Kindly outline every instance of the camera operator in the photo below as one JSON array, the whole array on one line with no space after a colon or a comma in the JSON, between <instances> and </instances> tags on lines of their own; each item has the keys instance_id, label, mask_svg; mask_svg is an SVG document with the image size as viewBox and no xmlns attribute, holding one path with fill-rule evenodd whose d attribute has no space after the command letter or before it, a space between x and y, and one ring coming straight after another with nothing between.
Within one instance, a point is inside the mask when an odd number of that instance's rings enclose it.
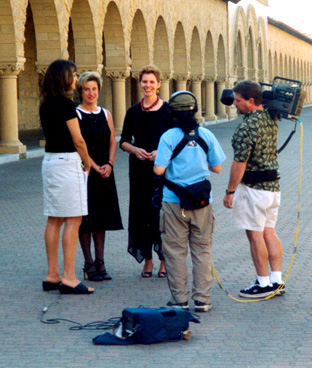
<instances>
[{"instance_id":1,"label":"camera operator","mask_svg":"<svg viewBox=\"0 0 312 368\"><path fill-rule=\"evenodd\" d=\"M250 244L251 256L257 272L257 279L250 287L240 290L239 295L245 298L259 298L266 297L272 294L279 288L277 294L285 294L285 287L282 283L282 244L276 233L275 228L280 200L280 191L277 155L278 124L277 120L272 119L268 111L262 104L262 90L258 83L246 79L237 83L233 89L234 95L234 104L238 112L244 115L244 119L237 127L232 138L232 145L234 152L234 160L231 167L230 177L224 200L224 207L233 208L234 223L237 228L245 229ZM271 272L270 277L268 263L270 264Z\"/></svg>"},{"instance_id":2,"label":"camera operator","mask_svg":"<svg viewBox=\"0 0 312 368\"><path fill-rule=\"evenodd\" d=\"M154 167L155 175L165 175L165 185L163 189L163 200L160 215L160 227L168 280L172 295L171 299L167 304L168 306L189 309L188 301L190 292L187 288L187 274L186 258L189 244L193 266L193 279L192 298L194 302L196 312L208 312L211 308L209 291L213 283L212 266L212 235L214 227L214 215L212 209L212 200L210 190L207 191L207 202L200 199L201 207L191 206L195 209L184 209L183 197L180 193L190 186L205 185L210 171L217 173L221 172L221 164L226 158L219 143L213 134L207 129L198 126L195 117L197 109L197 101L195 96L187 91L180 91L173 94L168 102L176 127L169 130L162 135L158 148L158 152ZM187 144L183 141L187 136L190 138ZM176 190L177 185L181 190ZM177 148L180 148L177 155Z\"/></svg>"}]
</instances>

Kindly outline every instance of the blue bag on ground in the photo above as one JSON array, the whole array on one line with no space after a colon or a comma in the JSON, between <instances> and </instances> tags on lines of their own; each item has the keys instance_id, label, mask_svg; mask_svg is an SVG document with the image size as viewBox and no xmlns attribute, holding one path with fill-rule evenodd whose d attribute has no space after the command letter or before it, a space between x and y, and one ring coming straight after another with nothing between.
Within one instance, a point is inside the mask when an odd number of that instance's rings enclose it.
<instances>
[{"instance_id":1,"label":"blue bag on ground","mask_svg":"<svg viewBox=\"0 0 312 368\"><path fill-rule=\"evenodd\" d=\"M189 329L189 322L201 323L188 311L180 309L170 308L160 308L156 309L143 307L138 308L127 308L123 310L121 319L114 328L112 333L107 333L99 335L93 339L93 343L97 345L120 345L143 344L149 344L167 341L177 341L183 339L189 339L191 332Z\"/></svg>"}]
</instances>

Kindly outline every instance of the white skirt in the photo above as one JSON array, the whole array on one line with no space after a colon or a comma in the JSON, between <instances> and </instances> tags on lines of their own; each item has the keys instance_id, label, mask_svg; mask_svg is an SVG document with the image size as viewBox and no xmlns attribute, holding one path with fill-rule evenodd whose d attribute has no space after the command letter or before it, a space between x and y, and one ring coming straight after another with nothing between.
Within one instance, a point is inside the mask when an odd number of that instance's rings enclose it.
<instances>
[{"instance_id":1,"label":"white skirt","mask_svg":"<svg viewBox=\"0 0 312 368\"><path fill-rule=\"evenodd\" d=\"M88 214L87 201L87 173L82 170L81 159L77 152L67 153L47 153L46 151L42 164L43 193L44 197L44 215L54 217L76 217L86 215Z\"/></svg>"}]
</instances>

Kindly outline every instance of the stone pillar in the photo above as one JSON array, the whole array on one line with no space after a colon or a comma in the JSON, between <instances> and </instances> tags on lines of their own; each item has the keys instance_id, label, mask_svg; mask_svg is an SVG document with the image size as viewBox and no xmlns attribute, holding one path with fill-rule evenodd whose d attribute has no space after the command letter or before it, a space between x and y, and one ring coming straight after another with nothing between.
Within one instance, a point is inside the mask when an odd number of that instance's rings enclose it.
<instances>
[{"instance_id":1,"label":"stone pillar","mask_svg":"<svg viewBox=\"0 0 312 368\"><path fill-rule=\"evenodd\" d=\"M222 93L225 87L225 78L218 77L216 81L217 83L217 115L218 119L225 119L228 117L226 113L225 107L226 106L222 104L220 100L222 95Z\"/></svg>"},{"instance_id":2,"label":"stone pillar","mask_svg":"<svg viewBox=\"0 0 312 368\"><path fill-rule=\"evenodd\" d=\"M122 131L124 119L126 112L126 82L125 84L126 79L130 74L130 70L128 69L122 71L120 70L110 70L106 69L106 73L108 77L112 80L113 98L113 109L112 113L114 122L115 130L115 135L120 135Z\"/></svg>"},{"instance_id":3,"label":"stone pillar","mask_svg":"<svg viewBox=\"0 0 312 368\"><path fill-rule=\"evenodd\" d=\"M39 84L40 86L42 82L47 69L49 65L47 64L41 64L37 62L36 63L36 68L37 72L39 75ZM40 140L39 141L39 146L41 147L45 147L46 143L45 137L44 137Z\"/></svg>"},{"instance_id":4,"label":"stone pillar","mask_svg":"<svg viewBox=\"0 0 312 368\"><path fill-rule=\"evenodd\" d=\"M133 71L132 69L131 74L134 79L136 79L137 84L136 85L136 92L137 102L140 102L144 96L140 86L139 75L139 71Z\"/></svg>"},{"instance_id":5,"label":"stone pillar","mask_svg":"<svg viewBox=\"0 0 312 368\"><path fill-rule=\"evenodd\" d=\"M160 91L159 95L162 100L164 101L168 101L170 97L169 84L169 82L172 76L169 72L168 74L164 74L162 75Z\"/></svg>"},{"instance_id":6,"label":"stone pillar","mask_svg":"<svg viewBox=\"0 0 312 368\"><path fill-rule=\"evenodd\" d=\"M217 119L215 113L215 106L214 89L214 85L215 77L206 78L205 79L205 98L206 96L205 102L206 108L206 112L204 117L206 121L216 121Z\"/></svg>"},{"instance_id":7,"label":"stone pillar","mask_svg":"<svg viewBox=\"0 0 312 368\"><path fill-rule=\"evenodd\" d=\"M1 64L0 65L0 154L8 153L16 153L24 156L26 152L26 146L19 141L18 132L18 117L17 94L17 76L22 69L25 61Z\"/></svg>"},{"instance_id":8,"label":"stone pillar","mask_svg":"<svg viewBox=\"0 0 312 368\"><path fill-rule=\"evenodd\" d=\"M201 83L203 79L203 75L197 75L191 77L192 83L192 91L195 96L197 100L198 110L196 114L195 115L196 120L200 123L204 122L204 120L202 116L201 97Z\"/></svg>"},{"instance_id":9,"label":"stone pillar","mask_svg":"<svg viewBox=\"0 0 312 368\"><path fill-rule=\"evenodd\" d=\"M176 87L177 91L186 90L186 85L188 78L189 80L189 75L190 74L187 73L183 74L175 75L174 78L176 81Z\"/></svg>"}]
</instances>

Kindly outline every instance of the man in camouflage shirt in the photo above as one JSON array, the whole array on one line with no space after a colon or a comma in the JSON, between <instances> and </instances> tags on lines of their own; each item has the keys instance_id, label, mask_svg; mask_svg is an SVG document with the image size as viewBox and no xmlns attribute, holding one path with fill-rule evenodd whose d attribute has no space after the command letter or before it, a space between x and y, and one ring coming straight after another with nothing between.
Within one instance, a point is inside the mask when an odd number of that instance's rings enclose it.
<instances>
[{"instance_id":1,"label":"man in camouflage shirt","mask_svg":"<svg viewBox=\"0 0 312 368\"><path fill-rule=\"evenodd\" d=\"M268 111L262 106L262 91L259 84L252 81L245 80L237 83L234 88L234 103L238 112L245 115L243 120L237 127L232 139L232 144L234 151L234 160L231 167L230 178L224 201L225 208L233 208L234 222L237 227L245 229L250 245L251 253L257 274L257 279L250 287L240 290L239 296L247 298L259 298L266 297L274 293L279 294L285 293L285 287L282 280L282 245L275 231L275 227L280 200L280 192L277 155L278 157L277 147L278 125L277 121L271 118ZM268 264L270 264L271 272L270 277Z\"/></svg>"}]
</instances>

